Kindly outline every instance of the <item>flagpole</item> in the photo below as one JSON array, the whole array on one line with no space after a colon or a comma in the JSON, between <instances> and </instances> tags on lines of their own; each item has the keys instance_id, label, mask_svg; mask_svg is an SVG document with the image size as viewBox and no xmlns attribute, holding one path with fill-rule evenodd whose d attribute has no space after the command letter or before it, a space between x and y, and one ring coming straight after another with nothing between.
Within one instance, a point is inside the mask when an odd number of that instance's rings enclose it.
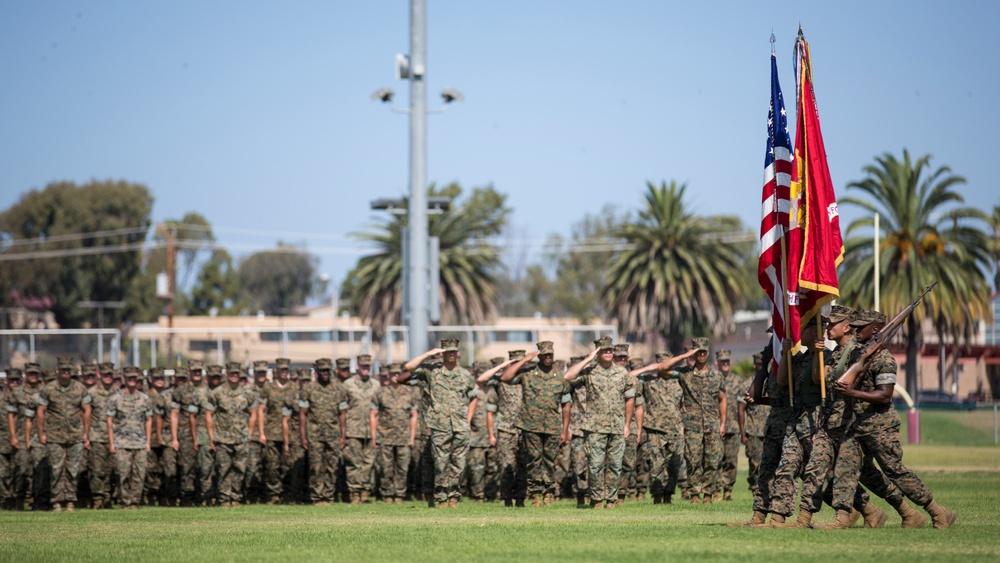
<instances>
[{"instance_id":1,"label":"flagpole","mask_svg":"<svg viewBox=\"0 0 1000 563\"><path fill-rule=\"evenodd\" d=\"M780 238L781 244L781 261L782 283L782 290L786 294L782 296L782 300L784 319L783 323L785 331L784 339L791 340L789 316L789 308L787 290L787 252L785 236ZM782 353L785 357L788 374L789 406L794 406L793 379L793 372L791 362L791 349L783 347Z\"/></svg>"},{"instance_id":2,"label":"flagpole","mask_svg":"<svg viewBox=\"0 0 1000 563\"><path fill-rule=\"evenodd\" d=\"M880 254L879 250L880 242L880 216L878 212L874 213L874 237L873 246L874 268L874 310L879 312L880 302Z\"/></svg>"}]
</instances>

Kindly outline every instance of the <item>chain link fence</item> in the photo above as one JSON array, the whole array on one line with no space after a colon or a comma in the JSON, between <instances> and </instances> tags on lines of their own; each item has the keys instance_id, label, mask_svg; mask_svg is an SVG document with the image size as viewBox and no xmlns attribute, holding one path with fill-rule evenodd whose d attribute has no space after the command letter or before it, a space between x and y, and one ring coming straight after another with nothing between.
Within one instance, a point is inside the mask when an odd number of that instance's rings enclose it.
<instances>
[{"instance_id":1,"label":"chain link fence","mask_svg":"<svg viewBox=\"0 0 1000 563\"><path fill-rule=\"evenodd\" d=\"M61 356L71 356L76 364L111 361L118 367L121 363L121 332L117 329L39 329L35 330L0 330L0 366L22 367L26 362L37 362L44 371L56 367L56 359Z\"/></svg>"}]
</instances>

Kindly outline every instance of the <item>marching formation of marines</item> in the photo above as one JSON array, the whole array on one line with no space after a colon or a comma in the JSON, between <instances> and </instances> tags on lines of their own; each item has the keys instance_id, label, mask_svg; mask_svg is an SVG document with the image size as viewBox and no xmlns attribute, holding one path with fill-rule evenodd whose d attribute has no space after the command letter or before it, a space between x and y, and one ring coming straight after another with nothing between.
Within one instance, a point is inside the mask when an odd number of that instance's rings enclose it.
<instances>
[{"instance_id":1,"label":"marching formation of marines","mask_svg":"<svg viewBox=\"0 0 1000 563\"><path fill-rule=\"evenodd\" d=\"M513 350L505 357L461 367L458 341L451 339L403 364L390 363L373 376L371 355L348 358L318 358L310 368L293 370L289 359L206 366L192 359L184 370L116 368L110 364L74 366L71 358L58 358L58 368L44 378L38 363L6 370L6 388L0 396L0 433L0 504L4 509L71 511L80 507L133 509L141 505L234 507L247 503L351 503L422 501L439 508L457 508L463 496L477 502L500 500L507 506L549 507L559 498L574 498L580 508L612 509L650 494L654 504L672 504L676 494L695 505L732 500L739 444L745 445L754 513L747 526L846 528L863 516L866 527L881 527L889 517L869 501L869 492L885 499L903 517L903 527L921 527L928 520L905 500L925 508L938 528L951 526L956 515L936 502L921 481L901 463L899 420L890 402L897 366L884 349L867 368L856 389L835 382L885 321L884 315L835 306L824 326L836 346L820 369L815 358L824 342L811 322L801 329L802 351L772 368L769 349L753 357L756 373L768 373L766 400L747 391L748 380L733 372L730 350L718 350L711 362L708 338L694 338L684 354L658 353L652 363L629 357L628 346L600 337L588 356L556 361L553 342L537 342L537 351ZM824 501L837 511L832 524L811 522ZM786 523L801 491L798 519ZM826 397L820 398L819 377L826 377ZM773 374L792 373L791 395L787 379Z\"/></svg>"}]
</instances>

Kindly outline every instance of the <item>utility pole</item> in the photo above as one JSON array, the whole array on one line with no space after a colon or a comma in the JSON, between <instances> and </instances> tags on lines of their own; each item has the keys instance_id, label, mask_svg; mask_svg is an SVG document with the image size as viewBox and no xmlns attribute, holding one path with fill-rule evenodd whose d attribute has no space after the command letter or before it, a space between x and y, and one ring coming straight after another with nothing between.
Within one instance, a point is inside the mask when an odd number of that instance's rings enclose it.
<instances>
[{"instance_id":1,"label":"utility pole","mask_svg":"<svg viewBox=\"0 0 1000 563\"><path fill-rule=\"evenodd\" d=\"M427 241L428 229L426 170L426 85L425 81L426 61L426 0L411 0L410 96L410 187L408 227L410 268L408 269L409 309L407 316L409 358L414 358L429 348L429 320L428 302L429 278Z\"/></svg>"},{"instance_id":2,"label":"utility pole","mask_svg":"<svg viewBox=\"0 0 1000 563\"><path fill-rule=\"evenodd\" d=\"M168 292L169 294L167 306L168 322L168 332L166 366L170 366L173 359L174 350L173 349L174 339L173 330L174 326L175 298L176 249L176 230L173 225L169 225L167 233L167 260Z\"/></svg>"}]
</instances>

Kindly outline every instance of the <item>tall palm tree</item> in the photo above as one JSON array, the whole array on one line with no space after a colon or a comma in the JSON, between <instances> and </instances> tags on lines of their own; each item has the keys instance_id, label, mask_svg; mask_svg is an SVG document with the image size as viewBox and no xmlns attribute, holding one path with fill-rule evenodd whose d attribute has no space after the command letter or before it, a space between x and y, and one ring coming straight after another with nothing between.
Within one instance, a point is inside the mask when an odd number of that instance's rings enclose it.
<instances>
[{"instance_id":1,"label":"tall palm tree","mask_svg":"<svg viewBox=\"0 0 1000 563\"><path fill-rule=\"evenodd\" d=\"M487 324L496 316L496 275L500 262L496 249L482 239L500 232L510 210L504 206L505 197L489 187L474 189L468 200L444 213L429 216L429 235L439 239L439 273L438 293L442 323ZM356 239L375 244L376 253L362 257L346 280L342 297L356 308L358 313L371 327L375 338L380 339L389 325L401 322L402 302L402 236L407 220L407 215L396 215L364 232L354 233ZM440 190L431 189L431 195L447 195L456 198L461 191L455 184Z\"/></svg>"},{"instance_id":2,"label":"tall palm tree","mask_svg":"<svg viewBox=\"0 0 1000 563\"><path fill-rule=\"evenodd\" d=\"M618 234L631 246L619 254L607 275L604 297L609 313L617 318L621 331L627 334L642 334L652 331L664 337L672 350L678 351L685 338L707 332L719 335L731 327L733 310L744 301L747 289L742 281L743 257L750 245L738 218L717 216L705 217L692 212L685 200L686 185L671 182L658 185L647 183L644 204L634 222L625 225Z\"/></svg>"},{"instance_id":3,"label":"tall palm tree","mask_svg":"<svg viewBox=\"0 0 1000 563\"><path fill-rule=\"evenodd\" d=\"M862 307L872 307L874 298L874 254L871 235L874 213L880 213L880 306L890 317L907 305L928 285L937 280L940 284L907 319L905 337L907 345L906 387L911 396L917 392L917 363L922 340L919 328L925 316L933 320L940 337L969 339L981 320L989 318L989 284L984 273L991 266L990 241L984 229L988 217L978 209L962 206L964 199L957 189L966 179L952 173L948 166L931 169L929 154L914 160L904 148L902 161L888 152L876 158L876 164L863 167L866 179L848 184L848 188L863 191L869 198L844 197L842 203L860 207L867 212L864 217L854 220L848 228L840 281L842 295L847 302Z\"/></svg>"}]
</instances>

